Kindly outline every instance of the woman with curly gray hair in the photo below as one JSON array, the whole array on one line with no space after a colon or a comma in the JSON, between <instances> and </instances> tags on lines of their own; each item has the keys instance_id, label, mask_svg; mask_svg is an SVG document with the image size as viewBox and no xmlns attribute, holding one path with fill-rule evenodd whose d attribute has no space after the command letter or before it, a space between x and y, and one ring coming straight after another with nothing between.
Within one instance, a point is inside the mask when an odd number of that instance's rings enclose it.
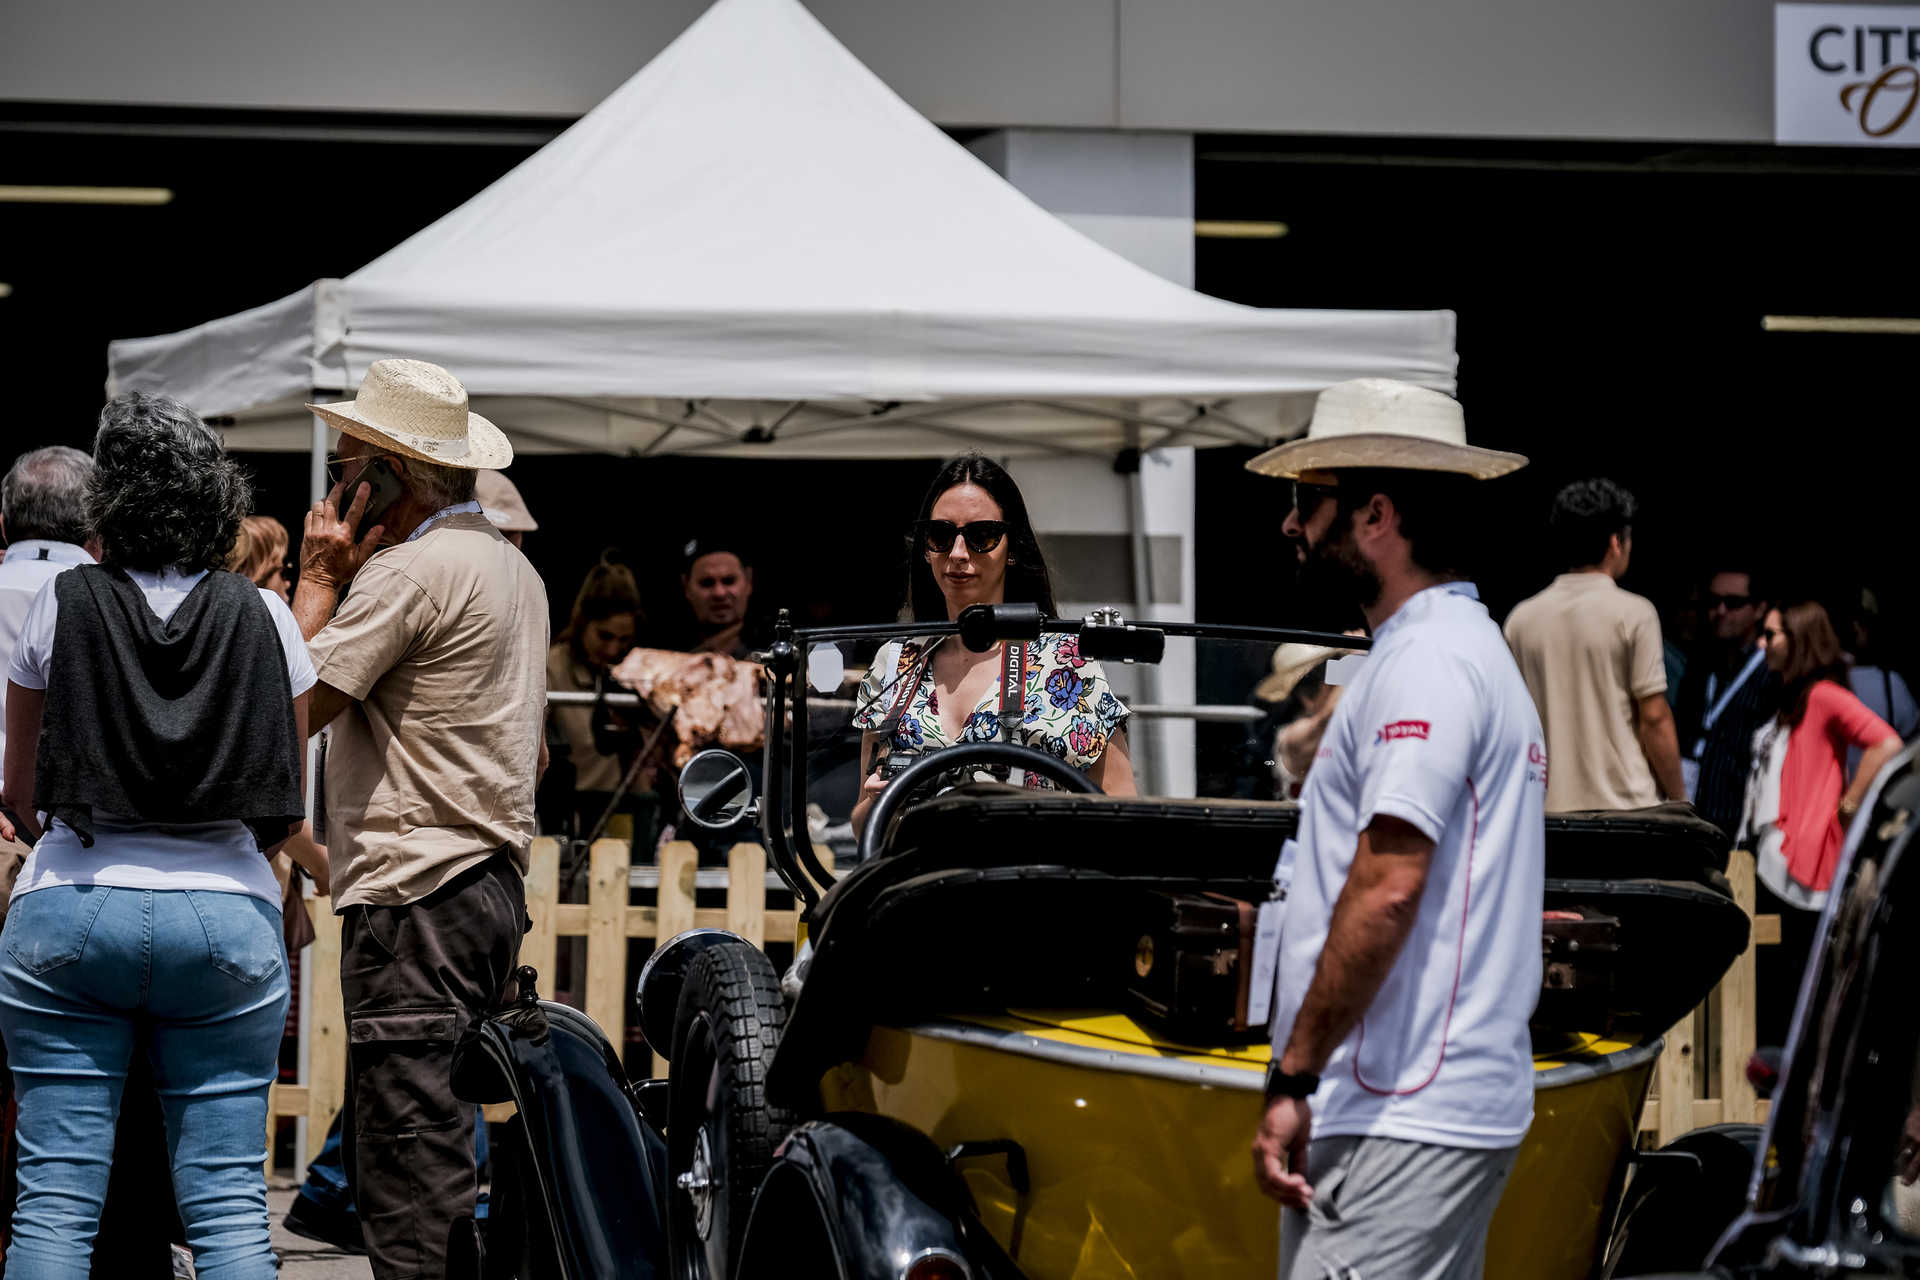
<instances>
[{"instance_id":1,"label":"woman with curly gray hair","mask_svg":"<svg viewBox=\"0 0 1920 1280\"><path fill-rule=\"evenodd\" d=\"M249 484L215 437L184 405L135 392L105 406L96 440L88 512L103 560L58 574L34 598L9 670L2 833L39 841L22 869L0 941L0 1024L18 1090L19 1192L5 1268L12 1280L85 1276L106 1190L117 1115L132 1056L148 1056L165 1115L178 1205L202 1280L269 1280L277 1269L268 1241L264 1178L267 1097L289 998L278 889L267 859L301 822L306 701L316 677L297 626L282 600L223 568L250 504Z\"/></svg>"}]
</instances>

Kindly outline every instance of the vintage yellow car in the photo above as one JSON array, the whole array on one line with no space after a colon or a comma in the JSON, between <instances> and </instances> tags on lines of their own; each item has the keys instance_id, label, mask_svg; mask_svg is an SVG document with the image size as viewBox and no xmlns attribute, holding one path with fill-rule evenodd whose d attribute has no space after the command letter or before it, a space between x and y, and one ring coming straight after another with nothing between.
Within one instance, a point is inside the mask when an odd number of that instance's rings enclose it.
<instances>
[{"instance_id":1,"label":"vintage yellow car","mask_svg":"<svg viewBox=\"0 0 1920 1280\"><path fill-rule=\"evenodd\" d=\"M785 978L763 952L720 930L684 934L655 951L639 981L639 1015L648 1040L670 1053L670 1079L633 1086L635 1120L588 1135L537 1083L567 1076L528 1045L581 1034L578 1015L526 1004L518 1031L493 1029L494 1095L520 1101L538 1196L625 1196L632 1210L620 1245L574 1239L489 1244L490 1256L541 1254L554 1275L581 1276L955 1278L1222 1280L1273 1273L1281 1215L1254 1187L1249 1154L1270 1049L1234 995L1247 969L1240 906L1271 896L1276 855L1298 819L1293 804L1244 796L1108 797L1054 756L998 741L963 743L911 761L880 797L853 868L836 880L823 870L805 814L821 791L818 691L885 627L799 633L783 626L772 653L764 795L754 796L747 764L718 752L694 760L681 781L689 820L723 831L757 814L774 861L805 903L811 955ZM1549 819L1543 991L1535 1020L1537 1115L1490 1232L1488 1275L1528 1280L1580 1280L1599 1275L1663 1032L1698 1002L1747 943L1748 921L1720 878L1726 840L1684 808ZM1053 622L1014 614L949 627L975 648L1017 640L1037 626L1076 630L1088 659L1151 661L1167 645L1225 642L1266 652L1301 633L1196 625ZM567 1083L582 1098L626 1089L610 1054L581 1053L612 1081ZM552 1234L595 1214L551 1202L536 1216Z\"/></svg>"}]
</instances>

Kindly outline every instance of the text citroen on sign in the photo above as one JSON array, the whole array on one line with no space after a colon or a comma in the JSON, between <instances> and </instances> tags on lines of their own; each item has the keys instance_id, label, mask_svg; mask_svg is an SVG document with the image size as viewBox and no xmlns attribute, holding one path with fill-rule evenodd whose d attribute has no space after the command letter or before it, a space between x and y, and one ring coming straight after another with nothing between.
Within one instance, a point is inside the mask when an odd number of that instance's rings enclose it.
<instances>
[{"instance_id":1,"label":"text citroen on sign","mask_svg":"<svg viewBox=\"0 0 1920 1280\"><path fill-rule=\"evenodd\" d=\"M1920 40L1920 8L1870 5L1781 4L1775 7L1775 135L1777 143L1920 146Z\"/></svg>"}]
</instances>

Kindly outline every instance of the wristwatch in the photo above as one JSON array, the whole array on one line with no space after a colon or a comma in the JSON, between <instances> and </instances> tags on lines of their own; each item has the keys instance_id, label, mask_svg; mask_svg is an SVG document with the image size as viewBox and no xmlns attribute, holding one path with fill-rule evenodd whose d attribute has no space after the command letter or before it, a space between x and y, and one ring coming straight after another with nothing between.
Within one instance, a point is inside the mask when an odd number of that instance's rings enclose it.
<instances>
[{"instance_id":1,"label":"wristwatch","mask_svg":"<svg viewBox=\"0 0 1920 1280\"><path fill-rule=\"evenodd\" d=\"M1265 1100L1270 1103L1279 1098L1307 1099L1318 1089L1321 1078L1318 1074L1310 1072L1287 1073L1281 1070L1278 1060L1269 1063L1265 1081Z\"/></svg>"}]
</instances>

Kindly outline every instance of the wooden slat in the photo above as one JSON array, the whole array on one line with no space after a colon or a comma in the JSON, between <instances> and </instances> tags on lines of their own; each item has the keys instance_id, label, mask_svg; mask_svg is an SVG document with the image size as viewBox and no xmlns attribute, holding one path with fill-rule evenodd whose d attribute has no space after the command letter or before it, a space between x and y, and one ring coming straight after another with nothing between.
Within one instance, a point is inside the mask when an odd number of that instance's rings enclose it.
<instances>
[{"instance_id":1,"label":"wooden slat","mask_svg":"<svg viewBox=\"0 0 1920 1280\"><path fill-rule=\"evenodd\" d=\"M629 891L627 879L628 852L625 842L603 839L591 846L588 916L585 1012L604 1031L619 1053L624 1049L627 995L625 918Z\"/></svg>"},{"instance_id":2,"label":"wooden slat","mask_svg":"<svg viewBox=\"0 0 1920 1280\"><path fill-rule=\"evenodd\" d=\"M521 942L518 963L536 968L542 996L552 997L554 989L556 959L560 852L559 841L550 837L538 837L531 843L529 871L525 886L527 910L533 924ZM584 921L578 932L584 933Z\"/></svg>"},{"instance_id":3,"label":"wooden slat","mask_svg":"<svg viewBox=\"0 0 1920 1280\"><path fill-rule=\"evenodd\" d=\"M1781 940L1781 920L1777 914L1756 915L1753 920L1752 941L1754 945L1778 945Z\"/></svg>"},{"instance_id":4,"label":"wooden slat","mask_svg":"<svg viewBox=\"0 0 1920 1280\"><path fill-rule=\"evenodd\" d=\"M282 1083L276 1083L270 1091L270 1115L276 1119L296 1119L305 1117L310 1101L310 1087L306 1085Z\"/></svg>"},{"instance_id":5,"label":"wooden slat","mask_svg":"<svg viewBox=\"0 0 1920 1280\"><path fill-rule=\"evenodd\" d=\"M345 1097L348 1063L347 1039L340 979L341 949L341 918L334 914L331 898L315 897L307 901L316 937L303 956L303 975L311 985L306 1090L307 1097L305 1142L296 1146L295 1167L299 1173L317 1153Z\"/></svg>"},{"instance_id":6,"label":"wooden slat","mask_svg":"<svg viewBox=\"0 0 1920 1280\"><path fill-rule=\"evenodd\" d=\"M269 1088L266 1125L266 1157L264 1163L264 1176L269 1182L273 1178L276 1166L275 1151L279 1119L278 1102L279 1085L277 1081L270 1081Z\"/></svg>"},{"instance_id":7,"label":"wooden slat","mask_svg":"<svg viewBox=\"0 0 1920 1280\"><path fill-rule=\"evenodd\" d=\"M685 842L671 842L661 847L659 854L662 874L658 895L656 937L665 941L696 926L695 889L694 878L698 857L695 847Z\"/></svg>"},{"instance_id":8,"label":"wooden slat","mask_svg":"<svg viewBox=\"0 0 1920 1280\"><path fill-rule=\"evenodd\" d=\"M1665 1048L1659 1060L1657 1076L1659 1091L1659 1140L1663 1145L1694 1127L1694 1018L1690 1013L1667 1033Z\"/></svg>"},{"instance_id":9,"label":"wooden slat","mask_svg":"<svg viewBox=\"0 0 1920 1280\"><path fill-rule=\"evenodd\" d=\"M1759 1114L1759 1101L1744 1073L1756 1046L1755 950L1751 944L1732 964L1717 990L1720 998L1718 1092L1723 1105L1723 1122L1752 1122ZM1751 917L1756 899L1755 859L1751 853L1739 849L1729 858L1728 877L1735 900Z\"/></svg>"},{"instance_id":10,"label":"wooden slat","mask_svg":"<svg viewBox=\"0 0 1920 1280\"><path fill-rule=\"evenodd\" d=\"M766 852L761 846L748 842L734 845L729 856L730 882L724 927L758 947L763 947L766 940L766 896L765 892Z\"/></svg>"},{"instance_id":11,"label":"wooden slat","mask_svg":"<svg viewBox=\"0 0 1920 1280\"><path fill-rule=\"evenodd\" d=\"M696 926L695 889L695 873L697 866L697 850L689 843L675 841L661 846L659 853L661 876L659 888L655 935L661 943ZM651 1055L651 1078L664 1078L667 1073L666 1061L656 1050Z\"/></svg>"}]
</instances>

